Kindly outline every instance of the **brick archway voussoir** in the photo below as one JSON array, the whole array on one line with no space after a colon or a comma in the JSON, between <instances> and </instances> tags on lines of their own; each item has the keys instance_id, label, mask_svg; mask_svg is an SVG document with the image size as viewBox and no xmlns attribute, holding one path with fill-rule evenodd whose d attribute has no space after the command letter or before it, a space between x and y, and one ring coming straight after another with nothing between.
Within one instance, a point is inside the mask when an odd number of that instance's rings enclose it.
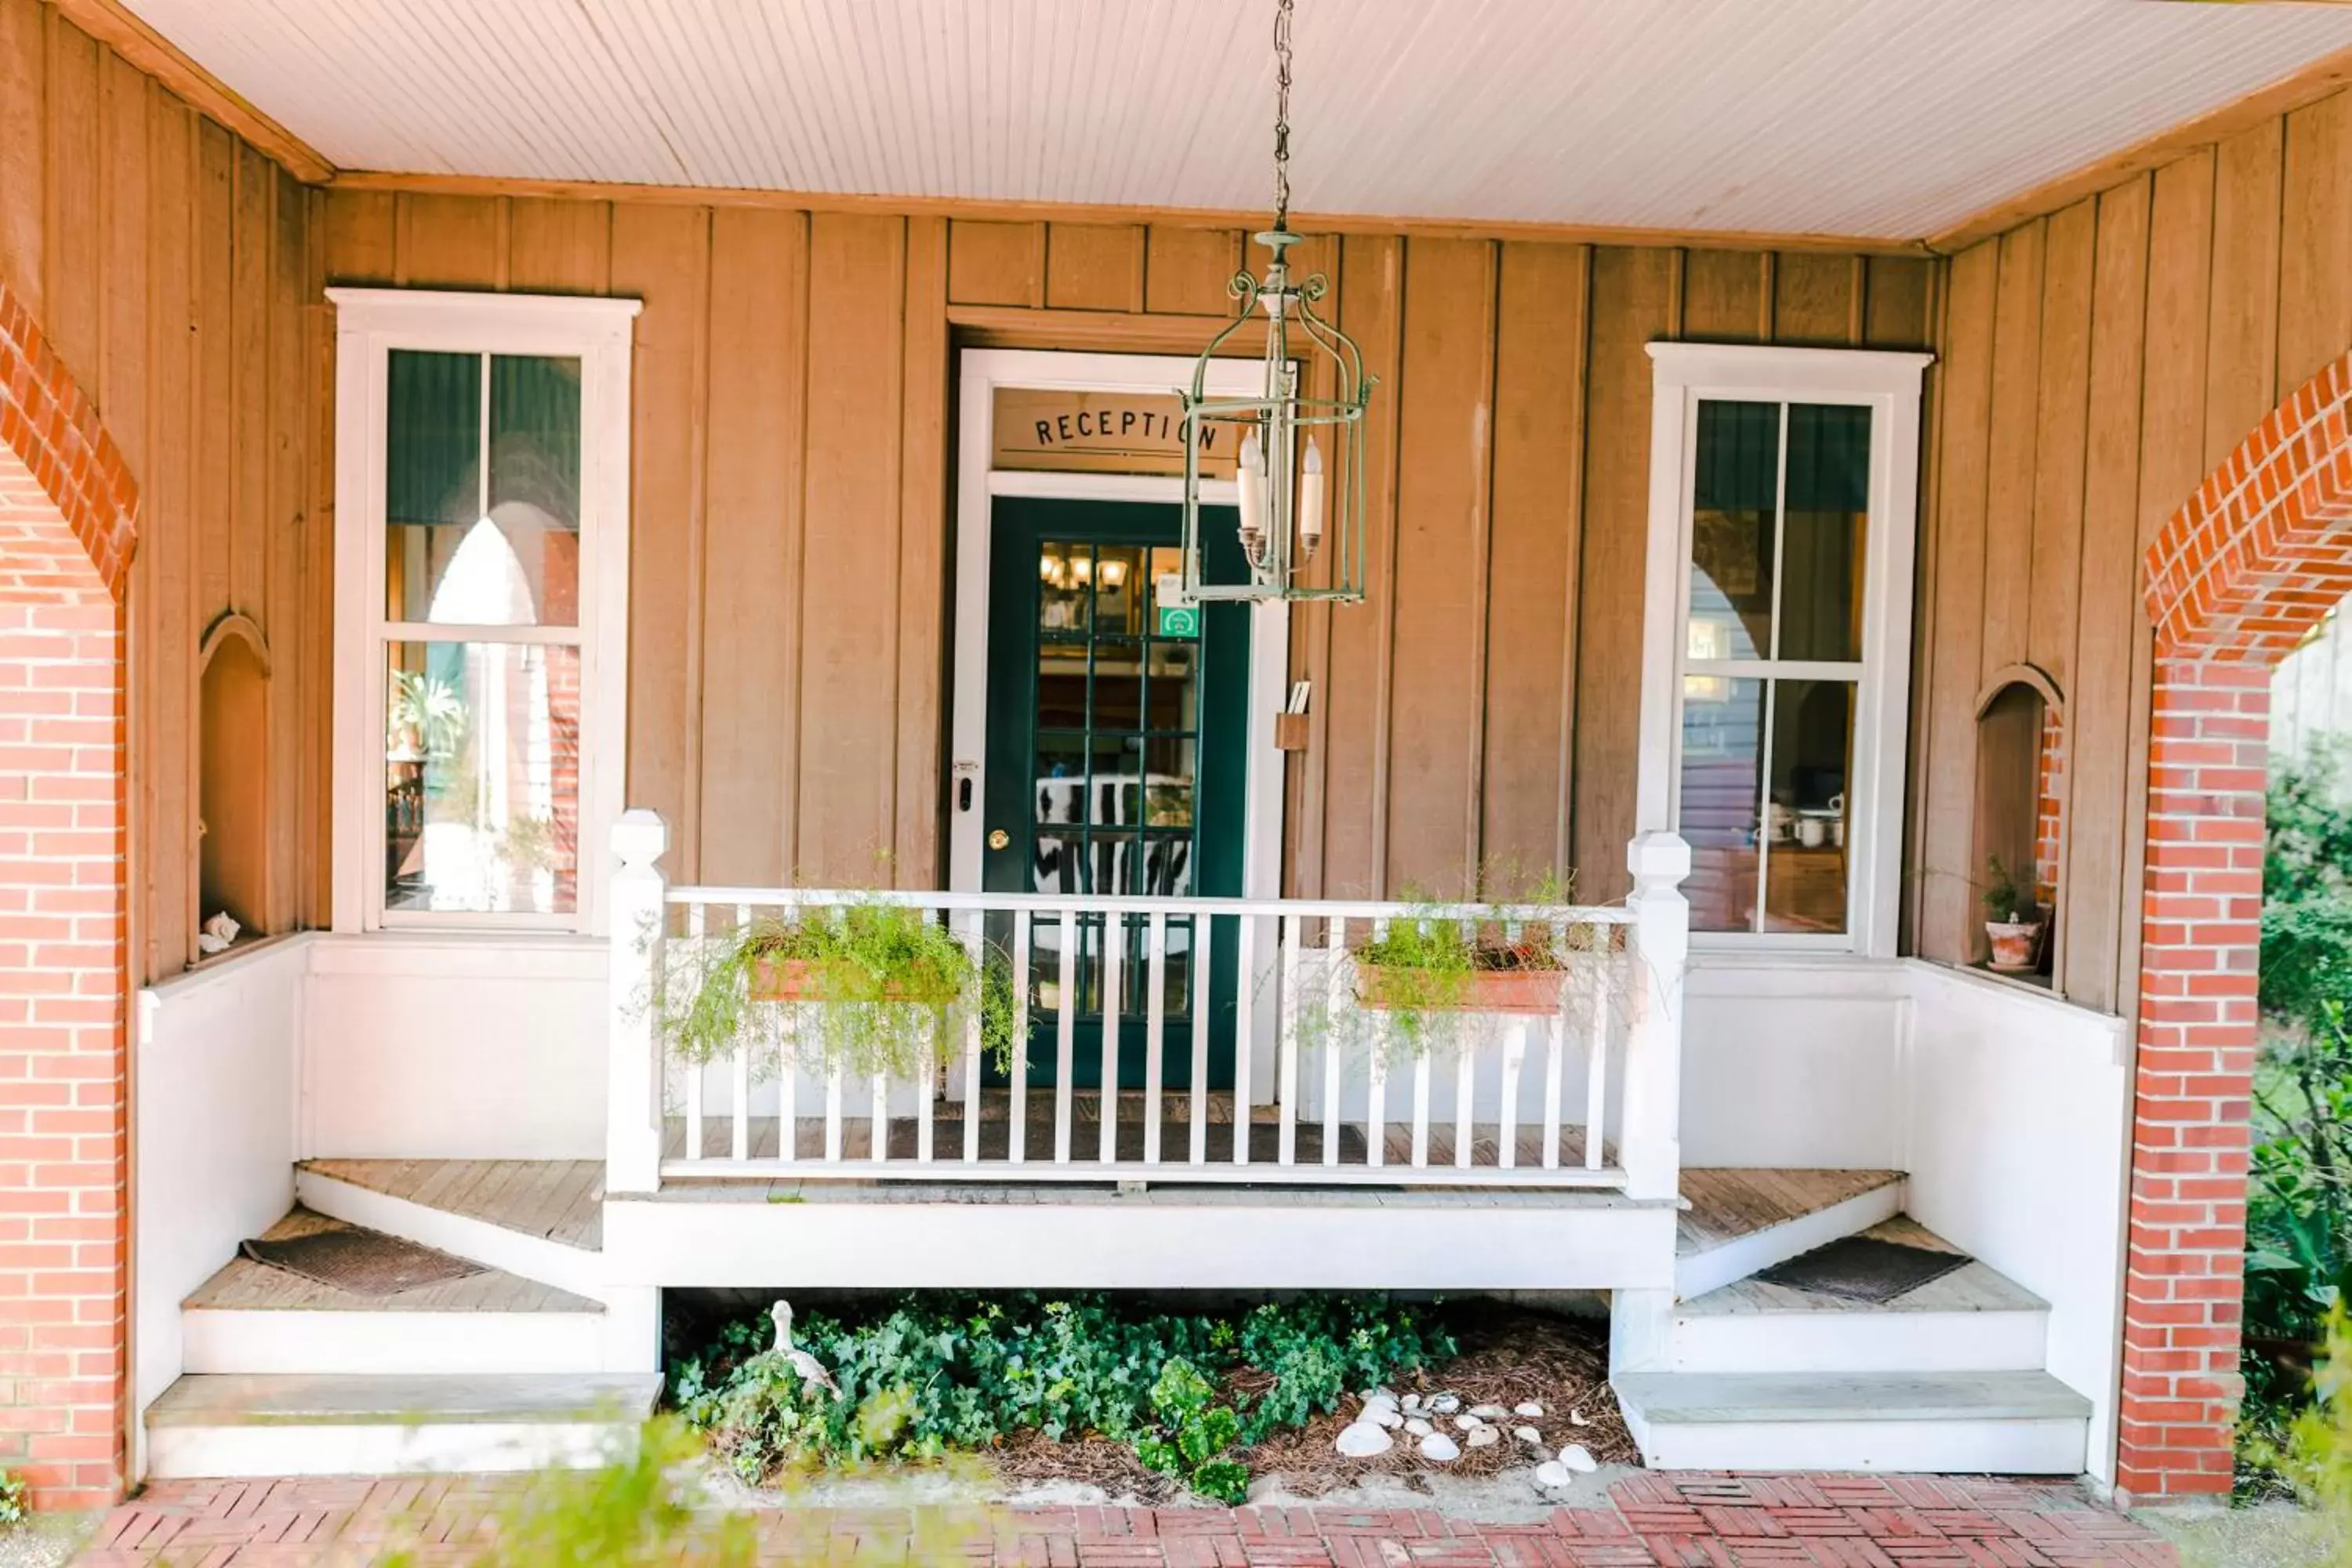
<instances>
[{"instance_id":1,"label":"brick archway voussoir","mask_svg":"<svg viewBox=\"0 0 2352 1568\"><path fill-rule=\"evenodd\" d=\"M0 444L5 444L59 511L112 598L121 601L137 541L138 487L94 405L53 350L32 316L11 289L0 283ZM0 589L17 585L8 581L13 554L0 557Z\"/></svg>"}]
</instances>

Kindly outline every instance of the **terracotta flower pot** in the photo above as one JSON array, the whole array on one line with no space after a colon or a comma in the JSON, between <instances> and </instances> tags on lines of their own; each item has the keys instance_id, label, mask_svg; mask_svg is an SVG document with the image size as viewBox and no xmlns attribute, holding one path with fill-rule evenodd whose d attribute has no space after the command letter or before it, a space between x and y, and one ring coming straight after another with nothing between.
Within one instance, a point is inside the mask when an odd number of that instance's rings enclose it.
<instances>
[{"instance_id":1,"label":"terracotta flower pot","mask_svg":"<svg viewBox=\"0 0 2352 1568\"><path fill-rule=\"evenodd\" d=\"M762 957L755 959L750 977L750 996L753 1001L795 1003L842 1001L835 988L829 987L820 964L804 958ZM880 1000L931 1006L948 1005L957 999L956 988L908 980L886 984Z\"/></svg>"},{"instance_id":2,"label":"terracotta flower pot","mask_svg":"<svg viewBox=\"0 0 2352 1568\"><path fill-rule=\"evenodd\" d=\"M2037 967L2045 925L2044 921L1986 921L1985 929L1991 950L1990 968L2007 973L2026 973Z\"/></svg>"},{"instance_id":3,"label":"terracotta flower pot","mask_svg":"<svg viewBox=\"0 0 2352 1568\"><path fill-rule=\"evenodd\" d=\"M1402 978L1412 971L1358 962L1358 997L1363 1006L1378 1010L1425 1010L1475 1013L1552 1015L1559 1010L1565 979L1562 971L1529 968L1471 971L1459 1002L1432 1009L1412 993L1421 988L1406 984Z\"/></svg>"}]
</instances>

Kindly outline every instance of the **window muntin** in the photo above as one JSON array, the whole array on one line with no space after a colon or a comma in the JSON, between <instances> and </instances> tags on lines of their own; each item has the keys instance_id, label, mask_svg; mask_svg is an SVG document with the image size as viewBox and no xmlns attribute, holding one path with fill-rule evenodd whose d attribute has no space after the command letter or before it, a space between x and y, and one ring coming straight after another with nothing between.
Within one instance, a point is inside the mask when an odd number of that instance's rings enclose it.
<instances>
[{"instance_id":1,"label":"window muntin","mask_svg":"<svg viewBox=\"0 0 2352 1568\"><path fill-rule=\"evenodd\" d=\"M1674 825L1693 847L1689 889L1694 931L1843 936L1850 929L1855 879L1847 854L1853 829L1853 748L1863 657L1873 412L1868 405L1701 396L1693 411L1690 503L1679 606L1685 628L1677 721Z\"/></svg>"}]
</instances>

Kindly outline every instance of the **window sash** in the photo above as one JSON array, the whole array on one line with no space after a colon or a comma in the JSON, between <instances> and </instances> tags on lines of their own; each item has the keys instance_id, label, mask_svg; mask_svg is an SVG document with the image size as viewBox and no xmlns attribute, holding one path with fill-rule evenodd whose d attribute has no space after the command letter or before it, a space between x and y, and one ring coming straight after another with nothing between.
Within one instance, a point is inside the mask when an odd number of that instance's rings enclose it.
<instances>
[{"instance_id":1,"label":"window sash","mask_svg":"<svg viewBox=\"0 0 2352 1568\"><path fill-rule=\"evenodd\" d=\"M641 305L633 300L334 288L327 295L337 310L336 719L333 791L333 930L488 928L600 934L605 923L606 834L621 809L626 712L627 558L632 322ZM389 648L394 643L522 645L576 650L579 668L578 837L574 909L560 913L387 910L384 771ZM391 354L397 350L477 355L486 379L497 356L569 358L580 364L577 615L572 626L471 625L393 619L386 597ZM490 483L488 436L481 435L482 484Z\"/></svg>"},{"instance_id":2,"label":"window sash","mask_svg":"<svg viewBox=\"0 0 2352 1568\"><path fill-rule=\"evenodd\" d=\"M1892 956L1895 947L1918 468L1920 379L1932 356L1916 353L1654 342L1654 393L1637 826L1643 831L1675 830L1681 820L1685 679L1829 681L1851 686L1845 931L1835 934L1744 931L1693 933L1696 944L1748 951L1786 948ZM1856 659L1694 658L1688 645L1701 402L1849 405L1871 410ZM1779 636L1790 437L1785 415L1774 459L1774 636ZM1771 778L1759 754L1759 839ZM1757 908L1769 897L1759 879Z\"/></svg>"}]
</instances>

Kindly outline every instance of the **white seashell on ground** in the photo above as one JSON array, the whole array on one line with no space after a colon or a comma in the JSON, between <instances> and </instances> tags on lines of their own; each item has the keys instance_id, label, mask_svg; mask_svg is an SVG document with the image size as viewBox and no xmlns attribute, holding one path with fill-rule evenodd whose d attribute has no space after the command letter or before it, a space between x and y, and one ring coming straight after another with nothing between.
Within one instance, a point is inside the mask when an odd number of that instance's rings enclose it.
<instances>
[{"instance_id":1,"label":"white seashell on ground","mask_svg":"<svg viewBox=\"0 0 2352 1568\"><path fill-rule=\"evenodd\" d=\"M1479 1448L1496 1446L1501 1439L1501 1429L1490 1425L1482 1425L1468 1431L1465 1440L1469 1447Z\"/></svg>"},{"instance_id":2,"label":"white seashell on ground","mask_svg":"<svg viewBox=\"0 0 2352 1568\"><path fill-rule=\"evenodd\" d=\"M1499 1405L1488 1403L1473 1406L1469 1414L1487 1422L1499 1422L1511 1413Z\"/></svg>"},{"instance_id":3,"label":"white seashell on ground","mask_svg":"<svg viewBox=\"0 0 2352 1568\"><path fill-rule=\"evenodd\" d=\"M1337 1451L1344 1457L1360 1458L1374 1457L1389 1450L1393 1443L1387 1429L1376 1425L1355 1423L1342 1429L1336 1441Z\"/></svg>"},{"instance_id":4,"label":"white seashell on ground","mask_svg":"<svg viewBox=\"0 0 2352 1568\"><path fill-rule=\"evenodd\" d=\"M1401 1427L1406 1419L1391 1406L1375 1405L1368 1407L1360 1420L1391 1429Z\"/></svg>"},{"instance_id":5,"label":"white seashell on ground","mask_svg":"<svg viewBox=\"0 0 2352 1568\"><path fill-rule=\"evenodd\" d=\"M1451 1415L1460 1410L1463 1405L1458 1395L1449 1393L1441 1393L1433 1397L1428 1403L1430 1408L1439 1415Z\"/></svg>"},{"instance_id":6,"label":"white seashell on ground","mask_svg":"<svg viewBox=\"0 0 2352 1568\"><path fill-rule=\"evenodd\" d=\"M1435 1430L1431 1422L1418 1415L1414 1415L1406 1419L1403 1425L1406 1431L1416 1436L1426 1436Z\"/></svg>"},{"instance_id":7,"label":"white seashell on ground","mask_svg":"<svg viewBox=\"0 0 2352 1568\"><path fill-rule=\"evenodd\" d=\"M1564 1488L1571 1484L1572 1475L1567 1467L1554 1459L1538 1466L1534 1472L1535 1482L1539 1489L1551 1489Z\"/></svg>"},{"instance_id":8,"label":"white seashell on ground","mask_svg":"<svg viewBox=\"0 0 2352 1568\"><path fill-rule=\"evenodd\" d=\"M1457 1429L1465 1432L1471 1432L1485 1426L1486 1423L1478 1416L1469 1414L1464 1414L1454 1416L1454 1424Z\"/></svg>"},{"instance_id":9,"label":"white seashell on ground","mask_svg":"<svg viewBox=\"0 0 2352 1568\"><path fill-rule=\"evenodd\" d=\"M1513 1436L1523 1443L1533 1445L1540 1444L1543 1436L1538 1429L1531 1426L1523 1426L1513 1428Z\"/></svg>"},{"instance_id":10,"label":"white seashell on ground","mask_svg":"<svg viewBox=\"0 0 2352 1568\"><path fill-rule=\"evenodd\" d=\"M1544 1413L1544 1408L1540 1403L1533 1401L1527 1401L1519 1404L1514 1407L1514 1414L1531 1419L1540 1418Z\"/></svg>"},{"instance_id":11,"label":"white seashell on ground","mask_svg":"<svg viewBox=\"0 0 2352 1568\"><path fill-rule=\"evenodd\" d=\"M1570 1470L1579 1473L1591 1473L1598 1468L1597 1461L1580 1446L1571 1445L1561 1448L1557 1461Z\"/></svg>"},{"instance_id":12,"label":"white seashell on ground","mask_svg":"<svg viewBox=\"0 0 2352 1568\"><path fill-rule=\"evenodd\" d=\"M1454 1461L1459 1458L1461 1451L1459 1445L1450 1436L1442 1433L1433 1432L1421 1438L1420 1450L1426 1458L1442 1463Z\"/></svg>"}]
</instances>

